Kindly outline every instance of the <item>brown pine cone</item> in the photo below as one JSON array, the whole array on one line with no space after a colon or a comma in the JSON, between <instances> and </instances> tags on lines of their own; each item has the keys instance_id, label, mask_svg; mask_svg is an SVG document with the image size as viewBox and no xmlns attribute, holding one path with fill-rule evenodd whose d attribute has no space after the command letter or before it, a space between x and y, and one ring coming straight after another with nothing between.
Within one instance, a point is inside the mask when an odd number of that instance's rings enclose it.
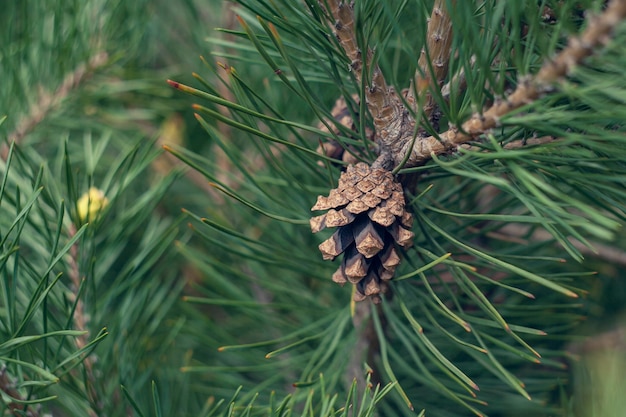
<instances>
[{"instance_id":1,"label":"brown pine cone","mask_svg":"<svg viewBox=\"0 0 626 417\"><path fill-rule=\"evenodd\" d=\"M340 160L348 164L354 164L359 161L358 157L363 151L351 146L348 151L337 141L330 139L325 139L318 147L316 151L320 154L335 159ZM349 109L345 99L342 95L336 102L331 112L331 114L337 122L353 131L357 130L353 116ZM373 133L372 129L366 128L366 134L368 138L372 139ZM319 129L328 132L328 128L322 122L318 126ZM333 127L333 132L338 135L342 133L338 128ZM358 102L358 95L351 97ZM323 162L319 160L318 165L324 166ZM357 139L356 136L352 139ZM355 116L358 118L358 114Z\"/></svg>"},{"instance_id":2,"label":"brown pine cone","mask_svg":"<svg viewBox=\"0 0 626 417\"><path fill-rule=\"evenodd\" d=\"M325 260L332 260L343 252L344 257L340 266L331 279L342 285L348 282L356 285L355 300L360 302L369 296L375 302L380 302L380 294L386 291L388 281L394 276L395 270L400 261L395 245L409 247L412 243L414 235L410 229L412 225L412 215L406 211L402 185L394 180L392 173L383 169L371 169L365 162L348 166L346 171L341 174L338 187L330 191L328 197L320 196L311 211L328 210L325 214L311 218L310 223L313 234L327 227L337 227L336 232L328 239L320 244L319 248Z\"/></svg>"}]
</instances>

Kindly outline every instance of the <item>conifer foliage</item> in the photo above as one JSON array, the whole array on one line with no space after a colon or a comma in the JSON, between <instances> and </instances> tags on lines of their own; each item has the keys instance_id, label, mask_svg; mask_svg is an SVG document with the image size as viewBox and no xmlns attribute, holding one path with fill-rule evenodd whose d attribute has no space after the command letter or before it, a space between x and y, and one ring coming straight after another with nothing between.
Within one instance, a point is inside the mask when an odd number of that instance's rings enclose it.
<instances>
[{"instance_id":1,"label":"conifer foliage","mask_svg":"<svg viewBox=\"0 0 626 417\"><path fill-rule=\"evenodd\" d=\"M622 412L617 370L625 368L623 326L616 313L623 311L626 289L619 277L626 263L623 227L626 222L626 0L297 0L118 1L26 0L23 5L9 4L1 18L0 70L5 78L0 94L0 223L0 416L400 416L607 416ZM583 323L611 323L597 335Z\"/></svg>"},{"instance_id":2,"label":"conifer foliage","mask_svg":"<svg viewBox=\"0 0 626 417\"><path fill-rule=\"evenodd\" d=\"M327 0L296 2L242 1L236 10L241 28L224 31L228 38L214 42L230 51L216 54L216 67L229 91L224 95L197 73L200 89L171 81L171 85L211 104L194 106L198 120L246 180L221 181L205 162L182 150L171 151L210 178L217 188L273 222L303 224L303 205L317 197L313 210L328 211L309 220L312 231L323 235L326 227L336 227L334 234L307 246L307 237L291 247L301 261L314 257L317 244L325 260L344 257L333 273L320 266L306 275L355 285L349 313L355 327L349 331L342 325L328 330L336 338L306 347L298 341L279 350L302 358L285 357L290 368L305 369L298 383L329 389L309 371L316 368L335 389L364 388L364 371L369 370L374 381L394 383L390 395L377 404L382 414L407 414L415 405L430 415L514 415L506 404L525 397L524 414L549 415L564 405L555 400L568 347L547 335L577 322L585 314L575 300L585 294L587 267L574 265L605 239L612 240L624 220L623 174L625 157L621 75L616 74L622 58L626 2L536 2L472 1L396 2ZM240 44L246 39L265 64L266 89L248 84L250 57ZM264 163L244 164L232 146L245 136L264 157ZM276 303L284 298L281 282L290 290L295 283L267 276L273 282L269 296ZM269 248L280 240L277 223L261 232ZM264 259L294 271L273 248ZM201 220L233 236L222 222ZM337 369L332 364L347 351L351 357ZM557 305L559 312L548 316L531 313L550 309ZM286 179L280 184L262 179L268 175ZM366 297L381 305L372 309ZM294 114L297 103L307 109ZM246 56L240 63L235 50ZM265 277L257 266L253 274Z\"/></svg>"}]
</instances>

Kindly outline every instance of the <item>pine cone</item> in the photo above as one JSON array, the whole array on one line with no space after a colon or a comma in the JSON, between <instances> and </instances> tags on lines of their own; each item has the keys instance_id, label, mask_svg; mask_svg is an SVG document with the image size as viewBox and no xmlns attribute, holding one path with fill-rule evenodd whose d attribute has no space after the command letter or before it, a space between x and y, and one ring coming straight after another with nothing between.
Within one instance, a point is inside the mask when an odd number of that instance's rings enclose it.
<instances>
[{"instance_id":1,"label":"pine cone","mask_svg":"<svg viewBox=\"0 0 626 417\"><path fill-rule=\"evenodd\" d=\"M342 285L348 282L356 285L355 301L361 301L370 296L374 302L380 302L380 294L386 291L388 282L393 276L400 259L395 246L409 247L412 243L414 235L410 230L413 218L406 210L402 185L394 180L392 173L383 169L371 169L365 162L350 166L341 174L338 187L330 191L328 197L320 196L311 210L329 210L325 214L311 218L310 223L313 234L327 227L337 227L335 233L328 239L320 244L319 248L325 260L332 260L343 252L344 257L340 266L332 276L332 280Z\"/></svg>"},{"instance_id":2,"label":"pine cone","mask_svg":"<svg viewBox=\"0 0 626 417\"><path fill-rule=\"evenodd\" d=\"M348 145L349 152L338 142L334 140L326 140L318 146L316 152L334 159L340 160L348 164L354 164L358 162L363 150ZM331 114L335 120L345 127L356 132L357 128L352 114L344 97L342 95L336 102L331 112ZM373 138L373 130L366 128L366 136L371 139ZM319 123L318 128L323 131L329 131L325 124ZM331 128L335 134L342 134L342 132L336 127ZM358 95L353 95L352 99L358 103ZM318 161L318 164L323 167L325 162ZM357 119L356 123L358 124L358 113L355 115ZM355 135L352 139L358 139Z\"/></svg>"}]
</instances>

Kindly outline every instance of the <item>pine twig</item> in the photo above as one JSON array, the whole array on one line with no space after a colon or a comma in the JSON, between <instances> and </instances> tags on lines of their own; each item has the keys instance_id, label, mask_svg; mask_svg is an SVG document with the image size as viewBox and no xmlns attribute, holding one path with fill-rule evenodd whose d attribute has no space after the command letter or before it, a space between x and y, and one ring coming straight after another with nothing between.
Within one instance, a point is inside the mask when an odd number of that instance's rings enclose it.
<instances>
[{"instance_id":1,"label":"pine twig","mask_svg":"<svg viewBox=\"0 0 626 417\"><path fill-rule=\"evenodd\" d=\"M19 144L27 134L31 132L37 125L41 123L48 114L64 99L86 79L95 69L104 65L108 62L108 54L105 52L100 52L91 57L86 64L81 64L72 72L66 76L55 92L51 94L46 91L41 91L39 99L35 105L31 107L28 115L21 119L14 131L8 135L8 143L4 143L0 148L0 158L5 161L8 156L9 148L9 144L14 143Z\"/></svg>"},{"instance_id":2,"label":"pine twig","mask_svg":"<svg viewBox=\"0 0 626 417\"><path fill-rule=\"evenodd\" d=\"M577 342L571 343L566 351L572 355L577 355L575 356L585 355L612 350L624 351L626 348L626 329L623 325L620 326L586 338L587 339Z\"/></svg>"},{"instance_id":3,"label":"pine twig","mask_svg":"<svg viewBox=\"0 0 626 417\"><path fill-rule=\"evenodd\" d=\"M7 405L9 412L15 416L39 417L39 412L34 408L22 403L27 400L16 390L8 374L6 366L2 365L0 368L0 390L10 397L16 400L15 402L9 402Z\"/></svg>"},{"instance_id":4,"label":"pine twig","mask_svg":"<svg viewBox=\"0 0 626 417\"><path fill-rule=\"evenodd\" d=\"M539 137L526 138L517 140L505 144L502 148L506 150L520 149L526 147L542 145L550 143L557 142L562 139L554 136L543 136ZM459 149L460 148L471 151L480 151L484 148L467 143L459 145Z\"/></svg>"},{"instance_id":5,"label":"pine twig","mask_svg":"<svg viewBox=\"0 0 626 417\"><path fill-rule=\"evenodd\" d=\"M591 248L572 237L567 237L568 241L578 250L584 255L605 261L608 264L616 265L626 267L626 252L614 246L607 245L593 241L589 242ZM553 237L550 233L544 230L535 230L528 238L528 228L518 224L507 224L500 229L499 234L514 239L523 239L522 244L527 245L531 242L538 242L551 240Z\"/></svg>"},{"instance_id":6,"label":"pine twig","mask_svg":"<svg viewBox=\"0 0 626 417\"><path fill-rule=\"evenodd\" d=\"M422 49L417 69L406 97L407 101L418 115L418 105L421 106L421 112L423 116L433 122L432 118L435 112L436 104L431 92L440 90L448 74L452 36L452 22L445 6L445 0L436 0L427 26L426 47ZM450 3L454 6L454 0Z\"/></svg>"},{"instance_id":7,"label":"pine twig","mask_svg":"<svg viewBox=\"0 0 626 417\"><path fill-rule=\"evenodd\" d=\"M334 32L340 44L350 61L350 68L359 84L366 80L368 71L371 71L371 83L365 84L365 98L368 109L373 118L375 129L375 140L381 147L379 151L384 156L376 161L372 167L378 169L377 162L388 160L388 148L386 144L395 140L400 132L408 130L413 131L415 124L395 90L387 86L386 80L377 64L373 63L373 53L369 47L365 54L365 63L363 63L363 54L358 45L354 28L354 18L353 3L347 4L338 0L327 0L328 11L335 20L334 25ZM379 353L379 348L373 327L371 314L378 314L369 303L357 303L354 310L353 323L357 333L357 338L354 348L354 354L348 364L344 374L344 382L348 388L355 379L358 385L365 389L366 381L364 375L363 364L369 362L374 367L374 361L367 361Z\"/></svg>"},{"instance_id":8,"label":"pine twig","mask_svg":"<svg viewBox=\"0 0 626 417\"><path fill-rule=\"evenodd\" d=\"M354 312L352 319L353 325L357 334L357 339L353 347L343 378L344 386L349 388L355 380L359 389L364 389L367 384L367 379L365 373L364 364L371 366L375 365L374 358L379 349L377 336L374 327L371 315L380 313L373 303L363 302L356 302L354 306Z\"/></svg>"},{"instance_id":9,"label":"pine twig","mask_svg":"<svg viewBox=\"0 0 626 417\"><path fill-rule=\"evenodd\" d=\"M86 346L88 342L89 333L87 332L88 324L88 319L82 299L77 297L74 314L74 323L77 330L84 331L87 333L78 336L75 340L76 347L80 350ZM69 265L69 269L68 274L73 286L74 296L78 297L81 284L80 272L78 264L78 241L70 248ZM87 393L91 402L101 408L102 406L95 388L95 384L96 380L93 369L93 359L88 355L83 361L84 366L87 379L86 384ZM72 224L69 231L70 237L76 234L76 227ZM89 417L96 417L97 415L91 407L88 411Z\"/></svg>"},{"instance_id":10,"label":"pine twig","mask_svg":"<svg viewBox=\"0 0 626 417\"><path fill-rule=\"evenodd\" d=\"M400 98L394 89L388 86L382 72L377 64L373 63L373 51L368 47L364 56L358 45L354 27L354 16L353 3L348 3L338 0L327 0L328 8L331 15L335 19L334 26L334 32L340 44L350 61L350 68L359 84L365 80L369 81L365 88L365 97L368 109L372 115L376 129L376 140L381 146L380 153L385 155L389 153L387 144L396 141L401 132L414 130L415 123L406 110ZM371 72L371 81L367 75Z\"/></svg>"},{"instance_id":11,"label":"pine twig","mask_svg":"<svg viewBox=\"0 0 626 417\"><path fill-rule=\"evenodd\" d=\"M466 89L467 85L467 81L464 67L463 69L462 67L458 72L453 75L450 80L446 84L442 86L441 91L442 98L447 102L450 98L451 90L455 86L458 92ZM474 67L476 60L476 56L471 56L469 65L472 69Z\"/></svg>"},{"instance_id":12,"label":"pine twig","mask_svg":"<svg viewBox=\"0 0 626 417\"><path fill-rule=\"evenodd\" d=\"M611 38L611 33L615 28L626 16L626 0L612 0L602 14L589 20L588 26L580 36L570 38L568 46L558 54L554 59L546 61L534 78L522 80L513 93L505 99L497 101L483 113L474 115L459 128L453 128L435 137L419 138L411 148L412 141L408 131L393 146L394 163L399 164L408 152L411 153L404 167L412 167L421 165L433 155L445 153L464 143L471 141L498 125L500 118L512 111L536 100L550 92L552 84L571 73L574 67L593 54L596 48L609 42Z\"/></svg>"}]
</instances>

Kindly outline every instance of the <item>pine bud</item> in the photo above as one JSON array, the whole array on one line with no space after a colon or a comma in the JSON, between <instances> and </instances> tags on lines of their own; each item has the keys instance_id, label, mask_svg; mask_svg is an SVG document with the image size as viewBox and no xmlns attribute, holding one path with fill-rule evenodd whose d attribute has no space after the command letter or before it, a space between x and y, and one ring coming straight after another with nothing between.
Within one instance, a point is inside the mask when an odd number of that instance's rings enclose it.
<instances>
[{"instance_id":1,"label":"pine bud","mask_svg":"<svg viewBox=\"0 0 626 417\"><path fill-rule=\"evenodd\" d=\"M97 217L108 204L109 202L103 191L95 187L91 187L88 192L84 193L77 202L77 213L81 222L89 222L95 220Z\"/></svg>"}]
</instances>

